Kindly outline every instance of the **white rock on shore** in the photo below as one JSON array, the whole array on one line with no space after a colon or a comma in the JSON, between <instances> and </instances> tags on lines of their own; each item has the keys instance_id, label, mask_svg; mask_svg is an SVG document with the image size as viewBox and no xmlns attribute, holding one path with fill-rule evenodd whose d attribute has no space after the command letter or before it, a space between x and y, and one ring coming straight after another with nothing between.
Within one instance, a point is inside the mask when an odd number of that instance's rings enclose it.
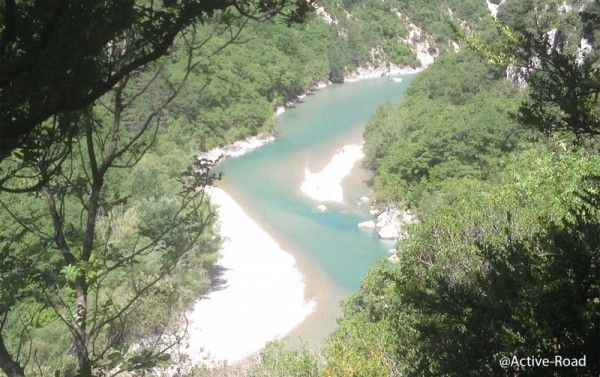
<instances>
[{"instance_id":1,"label":"white rock on shore","mask_svg":"<svg viewBox=\"0 0 600 377\"><path fill-rule=\"evenodd\" d=\"M285 106L280 106L276 108L275 115L277 117L281 115L285 112L286 109Z\"/></svg>"},{"instance_id":2,"label":"white rock on shore","mask_svg":"<svg viewBox=\"0 0 600 377\"><path fill-rule=\"evenodd\" d=\"M388 240L394 240L399 238L400 234L396 226L391 224L382 227L380 231L379 230L378 235L381 239Z\"/></svg>"},{"instance_id":3,"label":"white rock on shore","mask_svg":"<svg viewBox=\"0 0 600 377\"><path fill-rule=\"evenodd\" d=\"M275 137L273 133L265 133L260 135L247 138L233 143L225 147L212 149L206 152L201 153L198 157L198 160L204 159L214 164L223 159L233 157L238 157L266 144L275 140Z\"/></svg>"},{"instance_id":4,"label":"white rock on shore","mask_svg":"<svg viewBox=\"0 0 600 377\"><path fill-rule=\"evenodd\" d=\"M378 235L381 239L388 240L393 240L405 238L409 235L402 229L408 224L415 222L416 220L409 210L401 211L393 207L388 207L383 211L372 209L370 212L371 215L377 215L376 220L370 220L359 223L358 227L362 229L367 229L378 230Z\"/></svg>"},{"instance_id":5,"label":"white rock on shore","mask_svg":"<svg viewBox=\"0 0 600 377\"><path fill-rule=\"evenodd\" d=\"M370 220L368 221L362 222L358 224L358 228L364 229L368 229L372 230L376 229L376 225L374 221Z\"/></svg>"}]
</instances>

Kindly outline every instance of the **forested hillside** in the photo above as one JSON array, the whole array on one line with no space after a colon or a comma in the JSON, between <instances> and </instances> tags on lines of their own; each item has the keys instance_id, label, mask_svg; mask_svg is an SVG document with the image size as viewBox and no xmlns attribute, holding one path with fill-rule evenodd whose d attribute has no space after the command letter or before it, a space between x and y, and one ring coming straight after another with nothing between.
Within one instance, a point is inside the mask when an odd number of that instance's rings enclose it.
<instances>
[{"instance_id":1,"label":"forested hillside","mask_svg":"<svg viewBox=\"0 0 600 377\"><path fill-rule=\"evenodd\" d=\"M78 111L57 114L39 125L35 132L2 161L0 233L0 366L7 375L94 375L141 370L177 362L168 355L180 345L185 328L184 314L211 284L210 275L220 244L215 212L202 189L214 181L204 162L191 159L202 151L268 130L273 123L275 109L316 83L327 79L329 70L327 53L332 37L328 26L315 17L307 24L287 25L291 17L265 17L259 11L250 17L234 12L217 12L183 29L166 56L125 74L106 94ZM42 2L10 8L10 1L3 8L2 41L15 37L7 18L17 14L25 25ZM117 35L112 49L94 58L110 70L128 58L128 36ZM3 128L8 126L7 110L9 87L2 85ZM9 79L11 50L4 46L3 69ZM165 9L146 8L150 19L156 11L166 19L171 16ZM55 12L86 12L68 7ZM20 34L10 48L24 40Z\"/></svg>"},{"instance_id":2,"label":"forested hillside","mask_svg":"<svg viewBox=\"0 0 600 377\"><path fill-rule=\"evenodd\" d=\"M486 64L471 52L464 51L456 54L442 56L425 72L414 79L401 106L388 106L379 110L367 126L365 133L365 148L368 165L377 171L374 186L376 193L383 199L421 208L434 205L435 196L451 195L460 196L466 192L462 186L474 181L493 179L499 173L501 159L527 142L533 136L510 118L509 113L516 111L522 97L516 85L506 80L503 71Z\"/></svg>"},{"instance_id":3,"label":"forested hillside","mask_svg":"<svg viewBox=\"0 0 600 377\"><path fill-rule=\"evenodd\" d=\"M595 38L598 28L597 2L555 4L541 1L508 1L501 3L497 17L514 29L499 29L496 39L487 32L467 41L477 52L463 51L455 55L440 57L431 67L414 80L402 104L381 108L365 129L367 162L376 172L373 190L382 201L396 203L417 211L422 221L409 227L409 237L398 242L397 265L383 262L364 280L362 288L346 303L340 326L329 342L326 370L333 370L335 375L412 375L427 376L536 375L595 376L600 370L600 268L600 219L598 209L598 67ZM546 368L522 359L549 358ZM511 63L522 69L506 68Z\"/></svg>"},{"instance_id":4,"label":"forested hillside","mask_svg":"<svg viewBox=\"0 0 600 377\"><path fill-rule=\"evenodd\" d=\"M598 94L600 86L595 38L598 27L597 2L565 3L506 1L498 7L498 18L516 29L481 27L473 40L468 29L461 52L441 56L412 82L402 103L382 106L368 124L364 135L367 163L376 173L372 190L381 202L410 208L418 213L421 221L408 227L408 237L398 242L395 265L384 259L363 281L362 288L347 301L337 329L320 353L288 351L274 344L261 353L260 365L222 373L270 376L307 375L340 376L596 376L600 370L600 231L598 175Z\"/></svg>"},{"instance_id":5,"label":"forested hillside","mask_svg":"<svg viewBox=\"0 0 600 377\"><path fill-rule=\"evenodd\" d=\"M515 29L496 28L484 0L410 1L398 0L322 1L308 14L305 2L234 2L209 8L205 2L136 2L133 7L67 5L55 9L40 0L25 4L8 0L1 3L0 40L2 79L2 146L0 176L0 368L9 376L155 375L177 361L173 351L182 341L183 314L208 287L220 242L215 212L202 189L215 181L207 162L194 158L202 151L271 129L276 109L322 81L340 82L357 67L420 67L436 61L413 81L403 102L380 108L365 129L366 164L376 172L372 189L379 202L414 209L421 220L408 229L409 238L399 241L396 266L383 261L366 277L360 290L345 304L339 327L321 351L297 352L272 344L261 355L260 363L210 370L199 367L191 375L333 376L548 375L596 376L600 368L600 292L599 143L597 38L600 6L597 1L505 0L498 4L497 20ZM501 370L499 360L504 357L585 358L586 366L557 369L527 368L517 363ZM78 66L57 40L71 36L78 47ZM45 57L43 67L31 62ZM37 77L22 73L37 70Z\"/></svg>"},{"instance_id":6,"label":"forested hillside","mask_svg":"<svg viewBox=\"0 0 600 377\"><path fill-rule=\"evenodd\" d=\"M275 120L273 111L321 81L343 81L343 77L359 66L395 64L418 67L416 42L431 42L431 51L450 48L450 35L438 5L429 4L427 10L400 3L320 3L320 11L305 14L304 2L240 3L234 11L225 5L167 4L106 5L93 4L45 9L41 1L20 5L8 0L2 4L2 160L1 192L0 366L8 375L83 375L140 370L170 364L168 353L181 342L183 314L210 284L210 273L220 244L214 211L199 188L214 181L204 161L191 162L198 153L257 133L269 131ZM484 7L480 3L477 10L456 9L461 19L481 17ZM38 75L32 78L23 74L22 66ZM103 17L113 21L113 29L101 22ZM45 43L54 43L53 50L44 49ZM55 13L55 21L42 15ZM434 16L438 26L429 23Z\"/></svg>"},{"instance_id":7,"label":"forested hillside","mask_svg":"<svg viewBox=\"0 0 600 377\"><path fill-rule=\"evenodd\" d=\"M481 1L426 1L417 3L408 1L320 1L321 8L320 15L324 15L330 26L337 36L336 40L330 51L330 58L334 64L330 76L333 82L342 81L343 69L347 72L361 66L385 67L390 65L418 67L429 65L441 52L454 51L458 48L458 39L451 29L450 23L468 25L479 30L490 23L485 3Z\"/></svg>"}]
</instances>

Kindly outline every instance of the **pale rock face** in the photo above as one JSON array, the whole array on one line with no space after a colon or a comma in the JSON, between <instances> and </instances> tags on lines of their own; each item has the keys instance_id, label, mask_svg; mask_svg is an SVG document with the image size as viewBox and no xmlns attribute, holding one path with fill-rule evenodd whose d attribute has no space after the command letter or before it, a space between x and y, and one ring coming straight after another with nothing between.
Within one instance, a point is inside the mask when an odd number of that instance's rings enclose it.
<instances>
[{"instance_id":1,"label":"pale rock face","mask_svg":"<svg viewBox=\"0 0 600 377\"><path fill-rule=\"evenodd\" d=\"M378 215L375 219L370 221L366 221L358 224L358 228L369 229L377 229L379 237L386 240L394 240L408 237L408 234L403 230L405 225L419 221L411 212L410 210L400 210L393 206L386 206L385 210L381 211L374 208L371 212L373 216ZM396 249L391 249L389 252L393 253Z\"/></svg>"},{"instance_id":2,"label":"pale rock face","mask_svg":"<svg viewBox=\"0 0 600 377\"><path fill-rule=\"evenodd\" d=\"M588 40L584 38L582 38L580 42L580 45L577 51L576 61L578 64L582 64L588 54L592 52L592 47Z\"/></svg>"},{"instance_id":3,"label":"pale rock face","mask_svg":"<svg viewBox=\"0 0 600 377\"><path fill-rule=\"evenodd\" d=\"M529 66L533 68L523 67L519 68L513 65L509 65L506 70L506 75L507 79L517 83L521 89L527 87L527 80L534 68L539 67L541 64L539 57L535 56L530 59Z\"/></svg>"},{"instance_id":4,"label":"pale rock face","mask_svg":"<svg viewBox=\"0 0 600 377\"><path fill-rule=\"evenodd\" d=\"M492 17L496 18L497 16L497 15L499 4L496 4L492 3L488 0L486 0L487 6L489 11L492 16Z\"/></svg>"},{"instance_id":5,"label":"pale rock face","mask_svg":"<svg viewBox=\"0 0 600 377\"><path fill-rule=\"evenodd\" d=\"M529 66L533 68L524 67L518 68L512 65L508 66L506 70L506 78L518 83L519 87L523 88L527 86L526 80L531 73L532 69L542 66L539 57L535 56L530 59ZM592 50L592 46L586 38L582 38L576 53L576 61L578 64L582 64L586 57ZM554 28L544 33L544 37L546 38L549 45L549 52L554 49L560 50L560 45L561 43L557 37L558 29Z\"/></svg>"},{"instance_id":6,"label":"pale rock face","mask_svg":"<svg viewBox=\"0 0 600 377\"><path fill-rule=\"evenodd\" d=\"M423 68L417 68L417 69L401 67L392 63L389 64L382 61L380 65L376 67L372 65L365 67L360 67L350 74L344 77L344 82L350 83L358 81L362 79L376 78L378 77L392 75L414 73L419 72L423 70Z\"/></svg>"},{"instance_id":7,"label":"pale rock face","mask_svg":"<svg viewBox=\"0 0 600 377\"><path fill-rule=\"evenodd\" d=\"M382 228L394 222L394 214L388 211L384 211L384 212L379 215L378 215L376 224L377 228Z\"/></svg>"},{"instance_id":8,"label":"pale rock face","mask_svg":"<svg viewBox=\"0 0 600 377\"><path fill-rule=\"evenodd\" d=\"M432 54L429 51L430 47L429 40L422 38L423 32L419 27L412 23L409 23L408 27L409 31L409 36L401 41L409 45L415 46L417 59L420 63L422 67L426 67L433 63L439 52ZM402 20L406 21L406 19L400 12L396 11L396 15ZM425 39L422 42L421 39ZM450 13L452 11L449 9Z\"/></svg>"},{"instance_id":9,"label":"pale rock face","mask_svg":"<svg viewBox=\"0 0 600 377\"><path fill-rule=\"evenodd\" d=\"M385 211L378 215L377 220L380 221L389 221L391 218L391 214L389 212Z\"/></svg>"},{"instance_id":10,"label":"pale rock face","mask_svg":"<svg viewBox=\"0 0 600 377\"><path fill-rule=\"evenodd\" d=\"M562 4L558 4L557 9L559 14L564 14L570 12L573 7L571 6L573 5L568 4L567 1L563 1L563 3Z\"/></svg>"},{"instance_id":11,"label":"pale rock face","mask_svg":"<svg viewBox=\"0 0 600 377\"><path fill-rule=\"evenodd\" d=\"M460 48L460 47L456 42L452 41L451 42L452 46L455 53L459 52Z\"/></svg>"},{"instance_id":12,"label":"pale rock face","mask_svg":"<svg viewBox=\"0 0 600 377\"><path fill-rule=\"evenodd\" d=\"M426 67L430 65L434 62L435 58L436 55L437 57L437 53L436 52L433 56L429 51L429 47L430 47L429 43L426 39L424 42L416 44L417 54L416 52L417 59L421 64L421 66Z\"/></svg>"},{"instance_id":13,"label":"pale rock face","mask_svg":"<svg viewBox=\"0 0 600 377\"><path fill-rule=\"evenodd\" d=\"M526 78L528 72L527 68L523 67L519 68L513 65L509 65L506 69L506 77L507 79L517 83L520 88L527 87Z\"/></svg>"},{"instance_id":14,"label":"pale rock face","mask_svg":"<svg viewBox=\"0 0 600 377\"><path fill-rule=\"evenodd\" d=\"M380 229L384 227L388 224L388 221L386 220L379 220L376 224L376 228Z\"/></svg>"},{"instance_id":15,"label":"pale rock face","mask_svg":"<svg viewBox=\"0 0 600 377\"><path fill-rule=\"evenodd\" d=\"M555 45L557 41L556 42L556 37L558 30L559 29L554 28L545 33L545 34L546 39L547 37L548 43L551 47L549 48L551 49L558 47Z\"/></svg>"},{"instance_id":16,"label":"pale rock face","mask_svg":"<svg viewBox=\"0 0 600 377\"><path fill-rule=\"evenodd\" d=\"M408 39L412 42L416 40L421 38L422 30L418 27L412 23L410 23L409 26L409 35Z\"/></svg>"},{"instance_id":17,"label":"pale rock face","mask_svg":"<svg viewBox=\"0 0 600 377\"><path fill-rule=\"evenodd\" d=\"M336 25L338 24L338 21L325 11L325 9L321 6L319 6L315 8L316 13L329 25L333 24Z\"/></svg>"}]
</instances>

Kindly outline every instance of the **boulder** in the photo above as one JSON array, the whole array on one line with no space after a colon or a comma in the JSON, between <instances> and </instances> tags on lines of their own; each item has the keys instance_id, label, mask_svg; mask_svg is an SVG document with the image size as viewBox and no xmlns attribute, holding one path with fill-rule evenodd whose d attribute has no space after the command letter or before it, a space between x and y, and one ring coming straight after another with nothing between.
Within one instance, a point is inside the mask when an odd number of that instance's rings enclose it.
<instances>
[{"instance_id":1,"label":"boulder","mask_svg":"<svg viewBox=\"0 0 600 377\"><path fill-rule=\"evenodd\" d=\"M390 221L392 216L391 215L389 212L385 211L378 215L377 220L378 222L382 222L383 221L388 222Z\"/></svg>"},{"instance_id":2,"label":"boulder","mask_svg":"<svg viewBox=\"0 0 600 377\"><path fill-rule=\"evenodd\" d=\"M381 239L390 240L398 239L399 235L399 233L396 227L392 225L386 225L380 230L378 234Z\"/></svg>"},{"instance_id":3,"label":"boulder","mask_svg":"<svg viewBox=\"0 0 600 377\"><path fill-rule=\"evenodd\" d=\"M387 226L391 224L389 222L385 220L381 220L376 223L376 228L381 229Z\"/></svg>"},{"instance_id":4,"label":"boulder","mask_svg":"<svg viewBox=\"0 0 600 377\"><path fill-rule=\"evenodd\" d=\"M376 225L374 221L370 220L368 221L362 222L358 224L358 227L362 229L375 229Z\"/></svg>"}]
</instances>

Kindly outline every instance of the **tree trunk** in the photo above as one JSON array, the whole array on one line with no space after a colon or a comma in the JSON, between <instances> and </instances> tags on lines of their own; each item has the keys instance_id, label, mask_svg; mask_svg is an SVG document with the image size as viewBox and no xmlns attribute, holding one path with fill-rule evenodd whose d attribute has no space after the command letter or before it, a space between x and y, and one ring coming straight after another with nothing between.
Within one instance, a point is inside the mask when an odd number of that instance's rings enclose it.
<instances>
[{"instance_id":1,"label":"tree trunk","mask_svg":"<svg viewBox=\"0 0 600 377\"><path fill-rule=\"evenodd\" d=\"M25 377L24 369L15 361L13 359L6 348L3 341L2 337L0 335L0 369L9 377Z\"/></svg>"},{"instance_id":2,"label":"tree trunk","mask_svg":"<svg viewBox=\"0 0 600 377\"><path fill-rule=\"evenodd\" d=\"M89 122L86 126L86 137L88 148L88 154L92 178L90 195L87 210L86 235L84 241L80 261L89 262L92 254L95 236L96 221L100 198L100 194L103 184L105 170L100 170L97 163L93 145L91 124ZM76 347L78 362L78 368L77 377L92 377L92 363L90 359L90 353L88 341L87 322L88 309L87 305L88 293L87 271L81 270L75 281L77 315L76 316L76 329L78 340Z\"/></svg>"},{"instance_id":3,"label":"tree trunk","mask_svg":"<svg viewBox=\"0 0 600 377\"><path fill-rule=\"evenodd\" d=\"M88 345L87 320L87 284L85 275L82 271L75 281L76 299L76 319L75 329L77 338L75 343L78 362L78 368L77 377L92 377L92 370Z\"/></svg>"}]
</instances>

